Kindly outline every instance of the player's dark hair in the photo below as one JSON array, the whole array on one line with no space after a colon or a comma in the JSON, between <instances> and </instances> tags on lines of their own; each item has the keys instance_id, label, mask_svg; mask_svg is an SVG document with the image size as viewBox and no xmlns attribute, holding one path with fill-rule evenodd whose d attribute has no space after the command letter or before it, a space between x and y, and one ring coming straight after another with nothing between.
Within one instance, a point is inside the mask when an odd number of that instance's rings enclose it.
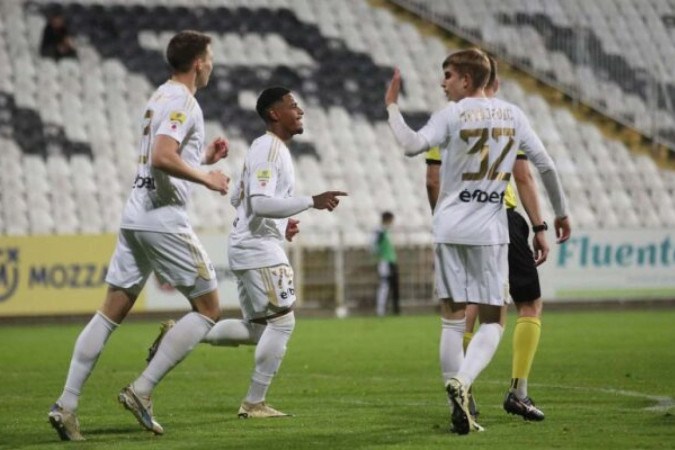
<instances>
[{"instance_id":1,"label":"player's dark hair","mask_svg":"<svg viewBox=\"0 0 675 450\"><path fill-rule=\"evenodd\" d=\"M184 73L189 72L195 60L205 55L209 44L211 43L211 38L207 35L197 31L189 30L184 30L173 36L168 45L166 52L167 61L175 73Z\"/></svg>"},{"instance_id":2,"label":"player's dark hair","mask_svg":"<svg viewBox=\"0 0 675 450\"><path fill-rule=\"evenodd\" d=\"M289 89L279 86L264 89L257 99L256 110L260 117L267 123L269 120L268 109L283 98L283 97L291 92Z\"/></svg>"},{"instance_id":3,"label":"player's dark hair","mask_svg":"<svg viewBox=\"0 0 675 450\"><path fill-rule=\"evenodd\" d=\"M484 88L486 85L491 72L491 67L489 59L485 52L477 48L458 51L452 54L445 59L442 67L445 68L452 65L460 75L468 75L472 80L474 89Z\"/></svg>"},{"instance_id":4,"label":"player's dark hair","mask_svg":"<svg viewBox=\"0 0 675 450\"><path fill-rule=\"evenodd\" d=\"M389 222L393 221L394 217L394 215L393 213L389 211L384 211L381 216L382 222Z\"/></svg>"}]
</instances>

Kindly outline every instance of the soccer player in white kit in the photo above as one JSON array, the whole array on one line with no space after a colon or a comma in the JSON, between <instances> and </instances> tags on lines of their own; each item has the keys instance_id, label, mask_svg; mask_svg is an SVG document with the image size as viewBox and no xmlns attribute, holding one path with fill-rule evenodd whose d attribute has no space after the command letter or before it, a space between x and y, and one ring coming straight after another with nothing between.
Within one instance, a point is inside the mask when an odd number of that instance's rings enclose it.
<instances>
[{"instance_id":1,"label":"soccer player in white kit","mask_svg":"<svg viewBox=\"0 0 675 450\"><path fill-rule=\"evenodd\" d=\"M118 401L132 413L143 427L157 434L163 434L163 427L154 419L150 396L156 384L200 342L218 319L220 312L213 266L188 222L187 205L192 184L197 183L225 195L228 189L229 177L218 171L205 172L196 168L203 163L213 164L227 155L227 142L220 137L205 147L203 114L194 96L196 90L207 85L213 66L213 56L208 35L193 31L183 31L173 37L167 47L167 59L172 70L172 77L155 91L147 104L139 130L141 136L138 152L137 175L124 210L116 248L111 260L106 280L109 286L103 305L79 335L73 353L64 391L49 412L48 418L62 440L83 440L76 415L81 389L92 370L109 336L126 317L151 272L177 288L191 303L193 311L187 314L166 334L153 359L141 375L118 394Z\"/></svg>"},{"instance_id":2,"label":"soccer player in white kit","mask_svg":"<svg viewBox=\"0 0 675 450\"><path fill-rule=\"evenodd\" d=\"M256 345L254 370L248 392L241 405L238 414L242 418L262 418L288 415L269 406L265 401L268 388L282 361L295 324L293 306L296 298L293 272L283 246L285 237L289 242L298 231L298 221L290 217L310 208L332 210L338 206L340 197L348 194L340 191L329 191L313 196L296 195L294 191L295 174L290 151L287 146L294 135L303 133L303 111L290 91L282 87L271 87L262 92L257 101L256 110L267 126L267 132L253 142L246 155L240 183L232 194L231 201L238 211L229 240L228 253L230 266L237 278L239 299L244 320L228 319L218 322L203 340L214 345L235 346L242 344Z\"/></svg>"},{"instance_id":3,"label":"soccer player in white kit","mask_svg":"<svg viewBox=\"0 0 675 450\"><path fill-rule=\"evenodd\" d=\"M454 101L435 113L423 128L416 132L407 126L396 104L401 84L400 73L396 70L385 96L390 125L397 140L404 148L406 155L413 156L439 145L442 155L440 195L433 215L433 233L435 245L435 282L438 295L441 300L442 328L440 354L448 395L453 405L452 419L453 431L459 434L482 430L469 413L468 389L494 356L503 331L500 321L501 309L508 297L508 274L507 251L509 240L506 212L503 206L504 192L509 181L518 149L522 149L539 171L557 217L567 217L567 205L555 166L521 110L514 105L496 98L486 98L483 91L491 70L487 55L475 48L454 53L443 62L443 87L449 100ZM465 309L468 302L478 304L480 325L464 355L462 344L465 327Z\"/></svg>"}]
</instances>

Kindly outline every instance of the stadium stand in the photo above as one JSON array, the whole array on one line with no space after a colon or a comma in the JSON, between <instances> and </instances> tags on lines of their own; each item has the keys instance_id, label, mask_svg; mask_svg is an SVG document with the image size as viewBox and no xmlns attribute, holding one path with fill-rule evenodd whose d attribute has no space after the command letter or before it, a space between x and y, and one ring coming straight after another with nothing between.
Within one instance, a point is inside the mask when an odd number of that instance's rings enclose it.
<instances>
[{"instance_id":1,"label":"stadium stand","mask_svg":"<svg viewBox=\"0 0 675 450\"><path fill-rule=\"evenodd\" d=\"M225 134L231 142L231 156L220 165L236 179L249 142L263 129L253 107L257 91L270 84L283 84L297 92L306 112L307 132L294 145L300 193L316 193L329 187L349 190L350 196L333 215L303 215L303 244L320 246L335 243L338 227L349 246L367 246L381 210L389 208L405 219L403 238L407 244L430 244L429 214L424 187L424 161L402 158L384 119L383 90L395 64L402 69L406 85L401 105L409 120L420 125L443 101L439 86L439 64L449 52L438 38L421 35L413 25L398 20L390 11L359 0L328 2L297 0L216 1L142 0L60 2L77 43L78 58L55 61L39 57L38 46L46 12L56 4L39 1L0 2L0 137L2 178L0 233L11 235L115 232L133 175L137 117L153 88L167 77L162 51L173 31L192 27L212 34L216 65L210 84L198 97L204 111L209 136ZM658 168L650 157L632 154L622 142L608 137L591 124L581 122L565 108L548 104L539 94L526 92L516 81L504 79L501 94L524 108L559 166L571 203L574 224L588 228L615 228L675 226L675 174ZM464 9L448 1L444 18L492 43L515 43L501 49L506 53L527 47L527 52L518 56L567 87L583 74L589 91L621 115L632 114L646 120L649 102L640 84L599 77L596 66L576 61L562 48L552 48L545 32L565 34L571 8L549 10L549 2L517 2L523 8L506 8L501 2L481 0ZM195 190L192 214L196 228L229 231L234 212L229 203L204 190ZM640 67L618 43L623 54L616 63L638 75ZM473 13L488 9L493 20L479 27ZM658 9L655 0L642 9L664 15L674 12ZM603 50L613 32L597 36ZM597 12L579 0L577 10ZM669 47L658 44L645 58ZM625 7L627 20L634 20L633 8ZM544 204L546 217L553 217L549 206ZM627 100L613 103L622 94ZM664 127L673 127L665 118Z\"/></svg>"},{"instance_id":2,"label":"stadium stand","mask_svg":"<svg viewBox=\"0 0 675 450\"><path fill-rule=\"evenodd\" d=\"M615 119L635 127L647 134L667 141L675 149L675 69L667 63L675 57L675 3L671 0L623 0L592 2L581 0L558 1L536 0L479 0L468 2L450 0L441 2L433 0L404 0L395 2L423 13L441 24L482 42L487 47L522 65L540 77L599 109Z\"/></svg>"}]
</instances>

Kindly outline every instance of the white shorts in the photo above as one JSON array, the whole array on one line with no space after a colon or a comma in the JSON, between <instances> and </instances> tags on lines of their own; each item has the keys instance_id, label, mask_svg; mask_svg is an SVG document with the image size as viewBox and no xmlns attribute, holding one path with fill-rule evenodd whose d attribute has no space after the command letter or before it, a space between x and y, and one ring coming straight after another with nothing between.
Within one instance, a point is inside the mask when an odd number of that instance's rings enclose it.
<instances>
[{"instance_id":1,"label":"white shorts","mask_svg":"<svg viewBox=\"0 0 675 450\"><path fill-rule=\"evenodd\" d=\"M172 285L190 300L217 289L217 280L213 265L194 232L184 233L167 233L122 229L119 234L116 248L110 262L106 278L108 284L124 289L137 296L140 292L152 270L161 281Z\"/></svg>"},{"instance_id":2,"label":"white shorts","mask_svg":"<svg viewBox=\"0 0 675 450\"><path fill-rule=\"evenodd\" d=\"M475 245L435 244L435 283L438 296L442 299L450 298L456 303L475 303L501 306L508 302L508 244L486 245Z\"/></svg>"},{"instance_id":3,"label":"white shorts","mask_svg":"<svg viewBox=\"0 0 675 450\"><path fill-rule=\"evenodd\" d=\"M248 320L261 319L272 316L278 313L291 308L296 300L292 269L287 263L264 268L240 270L232 270L237 278L239 300L244 319Z\"/></svg>"}]
</instances>

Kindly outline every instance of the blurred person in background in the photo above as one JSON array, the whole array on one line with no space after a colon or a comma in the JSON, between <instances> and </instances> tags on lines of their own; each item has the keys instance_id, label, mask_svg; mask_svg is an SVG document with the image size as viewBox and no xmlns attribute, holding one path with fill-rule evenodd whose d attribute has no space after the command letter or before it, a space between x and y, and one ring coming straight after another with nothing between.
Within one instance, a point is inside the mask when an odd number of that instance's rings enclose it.
<instances>
[{"instance_id":1,"label":"blurred person in background","mask_svg":"<svg viewBox=\"0 0 675 450\"><path fill-rule=\"evenodd\" d=\"M390 229L394 221L394 215L389 211L384 211L381 216L381 225L374 233L372 248L373 252L377 258L377 267L379 278L379 283L376 296L376 312L378 316L384 316L386 313L389 294L391 294L393 315L400 315L399 278L399 274L396 251L390 236Z\"/></svg>"},{"instance_id":2,"label":"blurred person in background","mask_svg":"<svg viewBox=\"0 0 675 450\"><path fill-rule=\"evenodd\" d=\"M73 58L77 57L77 53L74 42L67 25L65 17L61 10L57 9L49 13L43 32L40 48L40 52L41 56L51 58L58 60L62 58Z\"/></svg>"}]
</instances>

